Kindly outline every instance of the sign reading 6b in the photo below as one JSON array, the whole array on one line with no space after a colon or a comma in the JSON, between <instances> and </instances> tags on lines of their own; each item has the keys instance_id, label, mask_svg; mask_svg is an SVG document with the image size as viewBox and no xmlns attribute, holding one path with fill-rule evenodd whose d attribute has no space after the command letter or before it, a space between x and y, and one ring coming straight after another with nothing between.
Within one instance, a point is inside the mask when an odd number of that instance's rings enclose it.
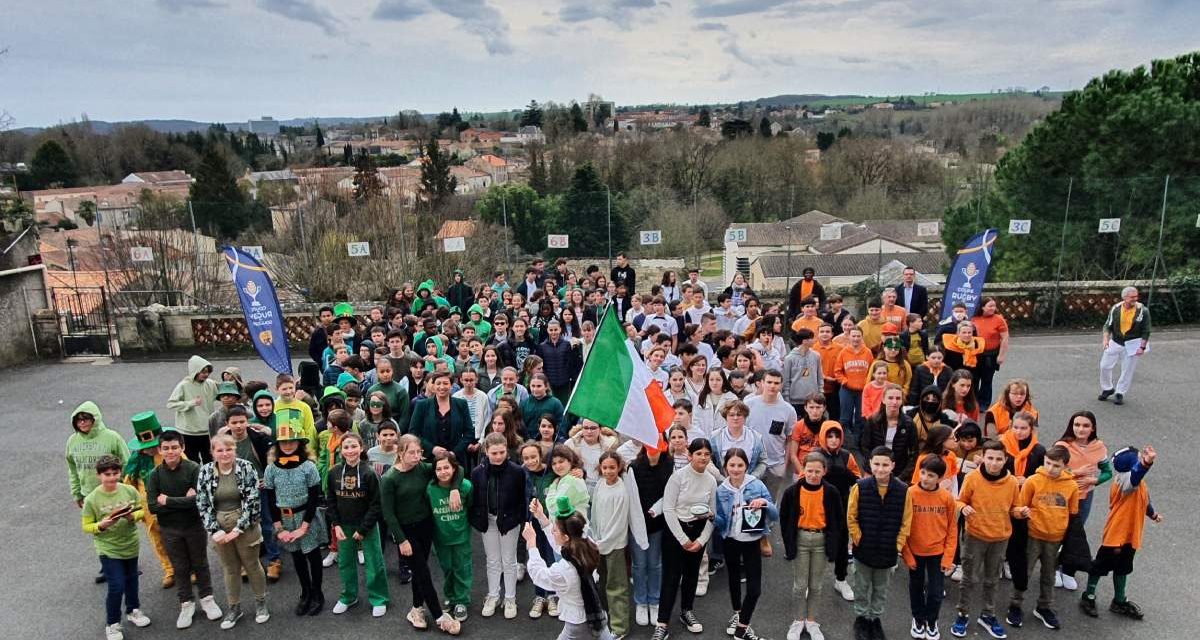
<instances>
[{"instance_id":1,"label":"sign reading 6b","mask_svg":"<svg viewBox=\"0 0 1200 640\"><path fill-rule=\"evenodd\" d=\"M569 236L566 234L551 234L547 236L547 247L550 249L565 249L569 248Z\"/></svg>"}]
</instances>

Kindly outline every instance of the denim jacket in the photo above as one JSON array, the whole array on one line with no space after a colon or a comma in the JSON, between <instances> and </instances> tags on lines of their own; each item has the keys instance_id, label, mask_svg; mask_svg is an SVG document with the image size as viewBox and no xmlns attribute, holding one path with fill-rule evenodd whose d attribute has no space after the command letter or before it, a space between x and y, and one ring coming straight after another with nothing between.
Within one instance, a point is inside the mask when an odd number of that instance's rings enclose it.
<instances>
[{"instance_id":1,"label":"denim jacket","mask_svg":"<svg viewBox=\"0 0 1200 640\"><path fill-rule=\"evenodd\" d=\"M716 495L715 527L722 537L729 535L733 520L736 494L727 480L717 486ZM765 507L767 515L763 536L769 534L771 521L779 521L779 511L764 483L759 479L747 474L743 485L742 492L743 503L747 504L755 499L762 498L768 501Z\"/></svg>"}]
</instances>

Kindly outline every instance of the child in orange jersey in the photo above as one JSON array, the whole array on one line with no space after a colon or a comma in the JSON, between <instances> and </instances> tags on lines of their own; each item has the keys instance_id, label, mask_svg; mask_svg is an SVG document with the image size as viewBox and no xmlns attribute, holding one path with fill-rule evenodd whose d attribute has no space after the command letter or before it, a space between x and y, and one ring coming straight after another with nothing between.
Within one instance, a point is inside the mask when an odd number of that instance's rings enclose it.
<instances>
[{"instance_id":1,"label":"child in orange jersey","mask_svg":"<svg viewBox=\"0 0 1200 640\"><path fill-rule=\"evenodd\" d=\"M865 418L877 413L882 405L884 391L888 382L888 366L886 362L877 360L870 365L868 377L869 381L862 390L860 413Z\"/></svg>"},{"instance_id":2,"label":"child in orange jersey","mask_svg":"<svg viewBox=\"0 0 1200 640\"><path fill-rule=\"evenodd\" d=\"M1114 482L1109 497L1110 506L1101 544L1089 574L1087 587L1080 606L1088 616L1097 617L1095 592L1100 579L1109 573L1113 573L1114 596L1108 608L1112 612L1139 620L1145 617L1140 607L1126 598L1127 577L1132 572L1134 555L1141 546L1145 517L1158 524L1164 520L1150 502L1149 489L1143 480L1156 459L1156 451L1148 445L1140 451L1134 447L1125 447L1113 455Z\"/></svg>"},{"instance_id":3,"label":"child in orange jersey","mask_svg":"<svg viewBox=\"0 0 1200 640\"><path fill-rule=\"evenodd\" d=\"M1028 536L1025 559L1026 571L1032 570L1035 563L1040 561L1039 595L1034 614L1048 629L1062 628L1052 607L1058 552L1066 533L1069 518L1078 514L1079 490L1072 474L1067 468L1071 455L1065 447L1056 445L1046 451L1043 464L1023 485L1019 503L1022 515L1028 519ZM1018 607L1025 594L1014 586L1013 601Z\"/></svg>"},{"instance_id":4,"label":"child in orange jersey","mask_svg":"<svg viewBox=\"0 0 1200 640\"><path fill-rule=\"evenodd\" d=\"M798 640L804 631L808 632L811 640L825 640L819 624L814 621L827 563L836 559L840 550L844 555L847 544L847 533L842 494L831 484L824 480L829 462L821 451L814 451L805 456L801 468L801 478L784 492L780 505L780 526L787 560L793 562L793 596L796 600L794 619L787 633L788 640Z\"/></svg>"},{"instance_id":5,"label":"child in orange jersey","mask_svg":"<svg viewBox=\"0 0 1200 640\"><path fill-rule=\"evenodd\" d=\"M924 460L931 458L940 458L946 467L939 481L939 486L947 490L951 496L957 496L959 484L958 480L959 460L954 450L956 444L952 428L942 425L937 425L930 428L926 441L922 445L921 449L916 459L912 476L911 484L915 486L921 481Z\"/></svg>"},{"instance_id":6,"label":"child in orange jersey","mask_svg":"<svg viewBox=\"0 0 1200 640\"><path fill-rule=\"evenodd\" d=\"M1013 379L1006 384L1001 396L993 405L987 409L984 419L984 436L988 438L998 437L1008 431L1013 416L1022 410L1038 417L1038 411L1033 405L1028 382L1022 379Z\"/></svg>"},{"instance_id":7,"label":"child in orange jersey","mask_svg":"<svg viewBox=\"0 0 1200 640\"><path fill-rule=\"evenodd\" d=\"M1036 415L1022 411L1012 417L1011 426L999 439L1004 446L1008 457L1006 467L1016 479L1019 486L1023 487L1028 478L1033 477L1044 462L1045 448L1038 441ZM1009 605L1006 620L1012 627L1019 628L1023 625L1022 597L1017 596L1028 589L1029 568L1026 562L1026 551L1029 527L1025 516L1014 516L1011 534L1006 552L1007 571L1005 577L1012 577L1013 595Z\"/></svg>"},{"instance_id":8,"label":"child in orange jersey","mask_svg":"<svg viewBox=\"0 0 1200 640\"><path fill-rule=\"evenodd\" d=\"M957 518L957 505L953 497L941 485L942 478L949 474L946 463L937 455L925 455L919 465L917 471L919 479L909 491L913 510L911 531L901 554L909 571L909 591L912 616L911 635L929 640L940 640L938 618L944 595L944 575L953 568L958 535Z\"/></svg>"},{"instance_id":9,"label":"child in orange jersey","mask_svg":"<svg viewBox=\"0 0 1200 640\"><path fill-rule=\"evenodd\" d=\"M840 385L839 394L840 405L839 420L842 425L846 437L855 441L863 416L861 409L863 390L868 380L868 370L874 357L869 347L864 344L862 330L857 327L852 327L846 332L847 342L835 359L835 377Z\"/></svg>"},{"instance_id":10,"label":"child in orange jersey","mask_svg":"<svg viewBox=\"0 0 1200 640\"><path fill-rule=\"evenodd\" d=\"M983 445L983 466L966 475L960 494L961 512L966 521L966 535L961 556L965 567L955 621L950 632L956 637L966 637L969 622L970 596L976 584L982 582L982 609L977 621L992 637L1002 640L1008 636L995 615L995 591L1009 538L1012 533L1012 517L1015 513L1020 490L1016 480L1005 467L1007 456L1003 444L989 440Z\"/></svg>"},{"instance_id":11,"label":"child in orange jersey","mask_svg":"<svg viewBox=\"0 0 1200 640\"><path fill-rule=\"evenodd\" d=\"M840 424L834 421L825 421L818 435L818 448L813 451L822 454L826 461L826 472L823 479L837 489L842 501L843 513L848 503L850 490L863 474L854 455L844 449L844 432ZM843 540L836 548L837 555L834 559L834 589L845 601L853 601L855 597L853 589L847 580L849 559L847 540Z\"/></svg>"}]
</instances>

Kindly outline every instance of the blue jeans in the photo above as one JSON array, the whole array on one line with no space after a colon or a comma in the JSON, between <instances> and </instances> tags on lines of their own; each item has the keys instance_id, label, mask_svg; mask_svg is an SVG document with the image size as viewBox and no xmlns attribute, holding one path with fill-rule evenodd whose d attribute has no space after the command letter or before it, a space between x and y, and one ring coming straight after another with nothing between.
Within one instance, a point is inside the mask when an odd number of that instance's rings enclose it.
<instances>
[{"instance_id":1,"label":"blue jeans","mask_svg":"<svg viewBox=\"0 0 1200 640\"><path fill-rule=\"evenodd\" d=\"M138 559L115 559L100 555L102 570L107 582L106 609L106 626L121 622L122 606L122 600L124 598L125 612L130 612L140 607L138 592L139 583L138 578Z\"/></svg>"},{"instance_id":2,"label":"blue jeans","mask_svg":"<svg viewBox=\"0 0 1200 640\"><path fill-rule=\"evenodd\" d=\"M708 550L709 559L710 563L725 560L724 545L724 539L714 530L710 538L710 542Z\"/></svg>"},{"instance_id":3,"label":"blue jeans","mask_svg":"<svg viewBox=\"0 0 1200 640\"><path fill-rule=\"evenodd\" d=\"M909 571L909 583L910 605L913 619L931 625L937 622L944 597L944 575L941 571L941 554L934 556L915 556L917 567Z\"/></svg>"},{"instance_id":4,"label":"blue jeans","mask_svg":"<svg viewBox=\"0 0 1200 640\"><path fill-rule=\"evenodd\" d=\"M630 543L628 547L632 553L633 597L634 603L638 605L658 605L662 578L662 538L664 531L648 534L648 549L642 550L630 537Z\"/></svg>"},{"instance_id":5,"label":"blue jeans","mask_svg":"<svg viewBox=\"0 0 1200 640\"><path fill-rule=\"evenodd\" d=\"M1089 517L1092 505L1093 499L1096 493L1096 489L1094 486L1092 491L1088 493L1087 497L1079 501L1079 510L1078 514L1085 525Z\"/></svg>"},{"instance_id":6,"label":"blue jeans","mask_svg":"<svg viewBox=\"0 0 1200 640\"><path fill-rule=\"evenodd\" d=\"M843 447L858 448L858 438L859 426L863 418L861 414L862 392L843 387L839 390L840 410L839 420L843 429Z\"/></svg>"},{"instance_id":7,"label":"blue jeans","mask_svg":"<svg viewBox=\"0 0 1200 640\"><path fill-rule=\"evenodd\" d=\"M261 528L263 540L263 550L268 561L275 561L280 559L280 550L273 532L273 523L270 514L270 504L267 492L260 492L261 504L261 512L263 516L261 519Z\"/></svg>"}]
</instances>

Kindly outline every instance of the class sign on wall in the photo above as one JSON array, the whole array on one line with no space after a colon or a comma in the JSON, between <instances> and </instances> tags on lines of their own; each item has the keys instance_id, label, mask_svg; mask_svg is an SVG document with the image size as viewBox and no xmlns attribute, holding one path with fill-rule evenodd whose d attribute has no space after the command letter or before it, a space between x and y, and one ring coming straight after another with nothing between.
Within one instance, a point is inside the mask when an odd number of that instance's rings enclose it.
<instances>
[{"instance_id":1,"label":"class sign on wall","mask_svg":"<svg viewBox=\"0 0 1200 640\"><path fill-rule=\"evenodd\" d=\"M565 249L569 248L569 235L565 234L549 234L547 237L547 247L550 249Z\"/></svg>"},{"instance_id":2,"label":"class sign on wall","mask_svg":"<svg viewBox=\"0 0 1200 640\"><path fill-rule=\"evenodd\" d=\"M661 230L645 230L640 232L640 245L660 245L662 241L662 234Z\"/></svg>"},{"instance_id":3,"label":"class sign on wall","mask_svg":"<svg viewBox=\"0 0 1200 640\"><path fill-rule=\"evenodd\" d=\"M350 257L370 257L370 249L369 242L347 242L347 252Z\"/></svg>"}]
</instances>

